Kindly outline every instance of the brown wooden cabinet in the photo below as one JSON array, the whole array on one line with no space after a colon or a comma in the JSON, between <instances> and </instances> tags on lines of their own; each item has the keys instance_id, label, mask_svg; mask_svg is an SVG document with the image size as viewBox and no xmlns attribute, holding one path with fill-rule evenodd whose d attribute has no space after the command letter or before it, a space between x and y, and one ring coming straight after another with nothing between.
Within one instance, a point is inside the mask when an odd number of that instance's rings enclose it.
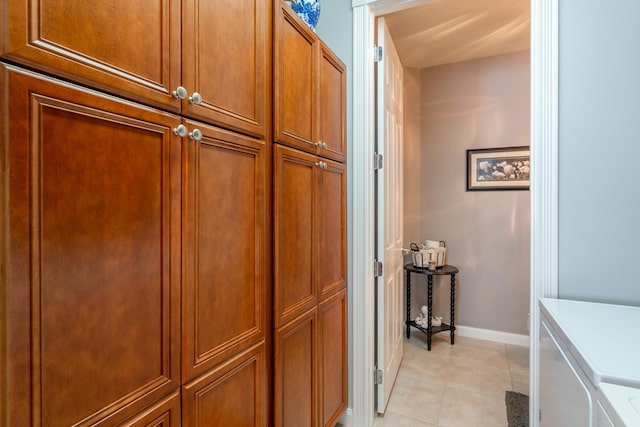
<instances>
[{"instance_id":1,"label":"brown wooden cabinet","mask_svg":"<svg viewBox=\"0 0 640 427\"><path fill-rule=\"evenodd\" d=\"M138 415L122 424L123 427L181 427L181 415L180 392L177 390L155 404Z\"/></svg>"},{"instance_id":2,"label":"brown wooden cabinet","mask_svg":"<svg viewBox=\"0 0 640 427\"><path fill-rule=\"evenodd\" d=\"M275 392L274 399L274 427L318 427L318 419L317 332L317 308L313 308L280 328L276 329L274 349Z\"/></svg>"},{"instance_id":3,"label":"brown wooden cabinet","mask_svg":"<svg viewBox=\"0 0 640 427\"><path fill-rule=\"evenodd\" d=\"M265 142L148 107L138 105L2 64L0 79L2 114L9 126L2 127L1 139L6 161L2 221L7 247L1 263L9 269L1 286L3 298L2 325L6 325L7 345L0 369L6 373L8 395L1 408L18 425L30 425L31 418L44 425L143 425L154 420L165 426L180 426L180 383L206 381L250 348L256 356L250 370L231 381L237 390L253 386L255 400L244 402L255 409L254 425L267 426L268 383L266 350L270 262L267 161ZM198 412L221 411L218 404L208 398L198 402Z\"/></svg>"},{"instance_id":4,"label":"brown wooden cabinet","mask_svg":"<svg viewBox=\"0 0 640 427\"><path fill-rule=\"evenodd\" d=\"M2 165L0 201L0 395L0 417L16 425L176 426L207 425L262 426L322 426L334 424L344 407L346 384L346 176L345 157L345 67L282 1L248 0L167 0L160 2L45 0L37 2L6 0L0 3L0 161ZM272 149L273 134L285 145Z\"/></svg>"},{"instance_id":5,"label":"brown wooden cabinet","mask_svg":"<svg viewBox=\"0 0 640 427\"><path fill-rule=\"evenodd\" d=\"M280 1L275 9L274 42L274 140L292 147L338 161L344 161L346 157L345 130L346 111L345 100L346 67L314 33L307 27L284 2Z\"/></svg>"},{"instance_id":6,"label":"brown wooden cabinet","mask_svg":"<svg viewBox=\"0 0 640 427\"><path fill-rule=\"evenodd\" d=\"M183 167L183 223L184 227L183 244L184 275L183 290L183 336L184 345L182 381L189 381L257 342L264 342L268 311L266 305L270 252L268 243L267 184L267 155L264 141L251 138L193 121L185 121L189 132L197 130L203 134L200 140L185 138L186 146Z\"/></svg>"},{"instance_id":7,"label":"brown wooden cabinet","mask_svg":"<svg viewBox=\"0 0 640 427\"><path fill-rule=\"evenodd\" d=\"M265 344L259 344L209 372L183 387L182 396L183 419L182 427L211 426L257 427L268 425L267 388L266 368L267 358Z\"/></svg>"},{"instance_id":8,"label":"brown wooden cabinet","mask_svg":"<svg viewBox=\"0 0 640 427\"><path fill-rule=\"evenodd\" d=\"M274 255L275 281L274 285L275 315L275 382L276 426L323 425L334 425L346 405L346 211L346 177L344 164L326 160L320 157L276 144L274 148ZM312 365L311 374L307 374L307 363Z\"/></svg>"},{"instance_id":9,"label":"brown wooden cabinet","mask_svg":"<svg viewBox=\"0 0 640 427\"><path fill-rule=\"evenodd\" d=\"M53 75L70 79L127 98L150 104L157 107L256 136L266 136L270 60L271 2L260 0L219 0L214 3L191 0L168 0L160 2L132 2L128 0L112 0L108 2L88 2L84 0L41 0L35 5L19 0L5 0L0 18L6 31L0 31L0 53L3 57Z\"/></svg>"},{"instance_id":10,"label":"brown wooden cabinet","mask_svg":"<svg viewBox=\"0 0 640 427\"><path fill-rule=\"evenodd\" d=\"M271 2L264 0L217 0L213 2L191 0L183 1L182 20L182 84L190 94L182 102L183 115L256 136L265 137L267 126L268 89L271 77Z\"/></svg>"},{"instance_id":11,"label":"brown wooden cabinet","mask_svg":"<svg viewBox=\"0 0 640 427\"><path fill-rule=\"evenodd\" d=\"M1 136L3 155L3 208L1 214L3 245L2 317L7 346L2 346L3 389L7 394L1 414L15 425L116 425L180 387L180 183L181 141L172 131L180 121L178 116L112 98L0 64L0 83L3 123Z\"/></svg>"},{"instance_id":12,"label":"brown wooden cabinet","mask_svg":"<svg viewBox=\"0 0 640 427\"><path fill-rule=\"evenodd\" d=\"M342 61L321 41L320 48L319 73L318 79L320 88L318 92L319 101L318 140L323 144L317 149L317 154L337 161L344 162L346 157L346 69Z\"/></svg>"},{"instance_id":13,"label":"brown wooden cabinet","mask_svg":"<svg viewBox=\"0 0 640 427\"><path fill-rule=\"evenodd\" d=\"M319 403L319 425L325 427L334 427L347 404L347 360L346 356L347 350L347 310L346 289L343 289L318 305L318 333Z\"/></svg>"},{"instance_id":14,"label":"brown wooden cabinet","mask_svg":"<svg viewBox=\"0 0 640 427\"><path fill-rule=\"evenodd\" d=\"M281 326L313 307L317 304L316 264L318 221L318 198L320 167L315 164L319 161L316 156L281 146L274 146L274 275L275 279L274 290L275 327Z\"/></svg>"}]
</instances>

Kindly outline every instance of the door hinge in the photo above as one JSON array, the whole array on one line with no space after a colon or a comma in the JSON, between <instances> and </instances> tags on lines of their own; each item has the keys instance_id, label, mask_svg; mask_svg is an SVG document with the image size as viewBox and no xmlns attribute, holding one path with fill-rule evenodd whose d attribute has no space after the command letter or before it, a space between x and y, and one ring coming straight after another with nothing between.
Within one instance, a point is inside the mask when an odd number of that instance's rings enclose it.
<instances>
[{"instance_id":1,"label":"door hinge","mask_svg":"<svg viewBox=\"0 0 640 427\"><path fill-rule=\"evenodd\" d=\"M382 61L383 57L383 50L382 46L374 46L374 62L378 62Z\"/></svg>"},{"instance_id":2,"label":"door hinge","mask_svg":"<svg viewBox=\"0 0 640 427\"><path fill-rule=\"evenodd\" d=\"M383 263L380 261L376 260L374 260L374 276L375 278L380 277L382 277L383 273Z\"/></svg>"},{"instance_id":3,"label":"door hinge","mask_svg":"<svg viewBox=\"0 0 640 427\"><path fill-rule=\"evenodd\" d=\"M383 155L381 154L375 153L374 156L374 170L379 170L383 168Z\"/></svg>"},{"instance_id":4,"label":"door hinge","mask_svg":"<svg viewBox=\"0 0 640 427\"><path fill-rule=\"evenodd\" d=\"M382 370L378 369L377 368L374 372L374 381L375 385L382 384L383 382L383 374Z\"/></svg>"}]
</instances>

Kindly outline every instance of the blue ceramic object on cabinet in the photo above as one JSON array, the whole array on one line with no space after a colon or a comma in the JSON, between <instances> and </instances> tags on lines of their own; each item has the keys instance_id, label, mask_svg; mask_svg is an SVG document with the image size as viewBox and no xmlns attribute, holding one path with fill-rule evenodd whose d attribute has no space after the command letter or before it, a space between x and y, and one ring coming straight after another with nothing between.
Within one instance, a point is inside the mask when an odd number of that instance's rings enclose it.
<instances>
[{"instance_id":1,"label":"blue ceramic object on cabinet","mask_svg":"<svg viewBox=\"0 0 640 427\"><path fill-rule=\"evenodd\" d=\"M320 0L293 0L287 2L300 18L315 32L317 24L319 19L320 11Z\"/></svg>"}]
</instances>

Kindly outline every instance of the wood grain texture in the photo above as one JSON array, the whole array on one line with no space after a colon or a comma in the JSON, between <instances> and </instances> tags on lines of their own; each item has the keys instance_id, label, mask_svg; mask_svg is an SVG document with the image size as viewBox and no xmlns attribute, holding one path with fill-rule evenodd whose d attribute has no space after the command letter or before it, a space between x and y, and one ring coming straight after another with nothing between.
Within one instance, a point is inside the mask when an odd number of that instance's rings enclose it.
<instances>
[{"instance_id":1,"label":"wood grain texture","mask_svg":"<svg viewBox=\"0 0 640 427\"><path fill-rule=\"evenodd\" d=\"M222 426L253 427L268 425L267 392L266 363L265 345L261 343L184 386L182 390L183 414L182 427Z\"/></svg>"},{"instance_id":2,"label":"wood grain texture","mask_svg":"<svg viewBox=\"0 0 640 427\"><path fill-rule=\"evenodd\" d=\"M187 140L183 168L183 224L185 228L183 242L184 279L183 284L183 325L184 331L183 380L188 381L229 357L249 347L265 337L268 253L267 230L266 159L265 142L192 121L186 121L189 129L200 129L204 136L200 141Z\"/></svg>"},{"instance_id":3,"label":"wood grain texture","mask_svg":"<svg viewBox=\"0 0 640 427\"><path fill-rule=\"evenodd\" d=\"M122 102L16 70L1 73L11 101L8 117L8 138L3 139L8 181L7 240L9 263L3 291L10 302L7 312L8 413L16 425L29 425L34 422L52 426L97 424L107 416L106 425L123 420L179 386L180 216L180 144L171 131L179 118L159 111Z\"/></svg>"},{"instance_id":4,"label":"wood grain texture","mask_svg":"<svg viewBox=\"0 0 640 427\"><path fill-rule=\"evenodd\" d=\"M323 300L346 286L346 257L347 253L346 232L346 166L341 163L326 161L328 167L319 171L321 177L318 192L318 228L316 249L317 255L317 287L319 300Z\"/></svg>"},{"instance_id":5,"label":"wood grain texture","mask_svg":"<svg viewBox=\"0 0 640 427\"><path fill-rule=\"evenodd\" d=\"M314 164L318 161L315 156L285 147L274 146L274 261L275 275L274 292L275 324L281 326L317 304L316 287L316 251L315 247L317 239L317 199L319 168Z\"/></svg>"},{"instance_id":6,"label":"wood grain texture","mask_svg":"<svg viewBox=\"0 0 640 427\"><path fill-rule=\"evenodd\" d=\"M343 290L332 297L318 305L318 330L319 400L319 425L325 427L333 427L346 407L347 403L347 310L346 290Z\"/></svg>"},{"instance_id":7,"label":"wood grain texture","mask_svg":"<svg viewBox=\"0 0 640 427\"><path fill-rule=\"evenodd\" d=\"M267 108L272 99L267 99L271 64L271 14L272 2L261 0L218 0L214 2L190 0L183 2L182 71L183 86L191 93L198 92L203 98L202 104L196 105L187 100L182 101L184 115L262 138L266 135Z\"/></svg>"},{"instance_id":8,"label":"wood grain texture","mask_svg":"<svg viewBox=\"0 0 640 427\"><path fill-rule=\"evenodd\" d=\"M306 151L314 152L317 139L317 104L318 98L317 69L319 42L317 37L291 10L284 2L280 2L275 11L276 15L274 27L274 120L275 140Z\"/></svg>"},{"instance_id":9,"label":"wood grain texture","mask_svg":"<svg viewBox=\"0 0 640 427\"><path fill-rule=\"evenodd\" d=\"M177 390L161 400L135 417L123 423L122 427L181 427L181 410L180 391Z\"/></svg>"},{"instance_id":10,"label":"wood grain texture","mask_svg":"<svg viewBox=\"0 0 640 427\"><path fill-rule=\"evenodd\" d=\"M88 2L81 0L5 0L7 14L0 18L6 31L4 43L0 43L2 56L45 72L77 81L127 98L134 99L174 112L180 112L180 101L172 98L171 93L181 83L180 44L180 0L133 2L126 0L114 0L98 2Z\"/></svg>"},{"instance_id":11,"label":"wood grain texture","mask_svg":"<svg viewBox=\"0 0 640 427\"><path fill-rule=\"evenodd\" d=\"M320 48L319 81L319 90L318 94L319 100L318 114L319 132L318 140L324 142L328 147L318 149L318 155L342 162L346 161L346 68L342 61L321 41Z\"/></svg>"},{"instance_id":12,"label":"wood grain texture","mask_svg":"<svg viewBox=\"0 0 640 427\"><path fill-rule=\"evenodd\" d=\"M276 330L274 348L275 395L274 400L274 427L317 427L318 396L317 371L317 307L313 308L281 328Z\"/></svg>"}]
</instances>

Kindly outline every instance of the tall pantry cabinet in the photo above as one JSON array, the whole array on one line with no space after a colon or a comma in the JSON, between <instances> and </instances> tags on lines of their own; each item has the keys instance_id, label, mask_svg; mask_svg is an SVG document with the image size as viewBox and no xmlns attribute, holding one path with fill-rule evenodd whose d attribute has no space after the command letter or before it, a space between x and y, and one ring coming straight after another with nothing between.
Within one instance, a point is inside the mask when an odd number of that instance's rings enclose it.
<instances>
[{"instance_id":1,"label":"tall pantry cabinet","mask_svg":"<svg viewBox=\"0 0 640 427\"><path fill-rule=\"evenodd\" d=\"M284 3L259 0L191 0L86 2L80 0L0 1L0 126L2 186L0 207L0 426L89 426L265 426L277 423L281 378L291 379L278 362L309 363L301 394L311 397L308 425L334 425L346 402L346 361L344 103L344 68L328 49L317 43L311 72L314 114L310 147L272 147L278 94L273 83L273 34ZM308 218L292 219L303 197L301 185L312 190L310 251L288 255L285 274L294 280L287 303L311 288L313 304L287 312L282 324L277 297L281 236L292 241L288 222L305 224ZM300 182L276 183L281 172L281 150L291 150L305 166L313 165L310 178L295 170L289 177ZM311 259L304 274L296 272L302 259ZM283 395L290 408L296 395ZM295 420L280 425L304 425Z\"/></svg>"},{"instance_id":2,"label":"tall pantry cabinet","mask_svg":"<svg viewBox=\"0 0 640 427\"><path fill-rule=\"evenodd\" d=\"M275 384L274 407L276 426L333 426L346 406L346 184L345 151L345 66L283 3L275 9L274 42L274 327L274 380Z\"/></svg>"}]
</instances>

